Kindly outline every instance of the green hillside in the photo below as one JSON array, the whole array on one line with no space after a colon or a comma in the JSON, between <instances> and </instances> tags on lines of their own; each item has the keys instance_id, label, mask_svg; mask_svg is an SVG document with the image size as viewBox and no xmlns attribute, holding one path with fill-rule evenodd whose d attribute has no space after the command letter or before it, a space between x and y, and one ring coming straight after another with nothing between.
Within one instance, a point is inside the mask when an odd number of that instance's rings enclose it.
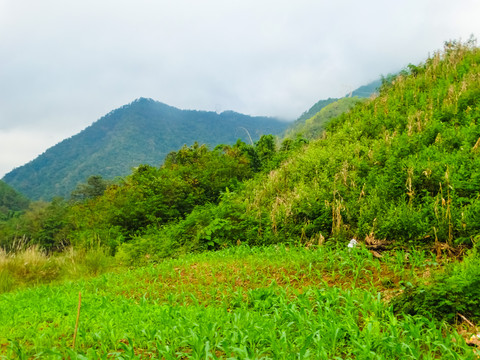
<instances>
[{"instance_id":1,"label":"green hillside","mask_svg":"<svg viewBox=\"0 0 480 360\"><path fill-rule=\"evenodd\" d=\"M302 124L307 120L312 117L316 114L323 108L328 105L340 99L336 98L329 98L324 100L320 100L313 105L310 109L306 111L296 120L295 121L294 125L301 124Z\"/></svg>"},{"instance_id":2,"label":"green hillside","mask_svg":"<svg viewBox=\"0 0 480 360\"><path fill-rule=\"evenodd\" d=\"M454 43L419 66L411 65L391 82L385 82L376 98L358 104L349 111L330 121L322 138L306 144L305 139L285 140L277 147L273 136L263 136L253 145L240 141L233 145L213 149L195 144L171 153L162 167L142 166L114 186L108 187L103 195L85 199L87 203L68 207L66 211L74 221L67 221L64 229L61 222L50 228L50 241L32 231L29 236L55 246L56 242L80 244L93 237L109 245L114 251L125 242L125 252L135 248L135 241L154 248L158 256L167 256L182 251L213 249L241 242L257 245L285 242L314 242L323 239L340 242L354 238L373 242L384 241L403 246L429 246L433 244L441 251L460 245L470 246L475 242L480 222L480 201L478 197L480 185L480 160L478 153L480 133L479 114L478 49L470 44L463 45Z\"/></svg>"},{"instance_id":3,"label":"green hillside","mask_svg":"<svg viewBox=\"0 0 480 360\"><path fill-rule=\"evenodd\" d=\"M329 103L330 104L323 106L314 116L302 121L297 121L286 130L284 136L287 138L294 138L298 136L302 136L307 139L311 140L320 137L329 121L339 116L350 109L357 104L365 100L357 97L345 97Z\"/></svg>"},{"instance_id":4,"label":"green hillside","mask_svg":"<svg viewBox=\"0 0 480 360\"><path fill-rule=\"evenodd\" d=\"M284 137L290 138L294 138L298 136L302 136L308 139L313 139L319 136L322 132L327 122L331 119L338 116L344 112L350 110L356 103L377 93L382 83L382 80L377 80L358 88L343 98L329 98L324 100L320 100L312 106L309 110L304 112L297 120L291 124L285 132Z\"/></svg>"},{"instance_id":5,"label":"green hillside","mask_svg":"<svg viewBox=\"0 0 480 360\"><path fill-rule=\"evenodd\" d=\"M3 180L32 199L40 199L49 200L56 196L68 197L73 189L92 175L99 175L107 179L128 175L132 169L140 164L149 164L155 166L161 164L168 153L194 141L212 146L220 144L232 144L239 138L247 142L258 140L262 134L279 134L289 125L272 118L262 117L253 117L229 111L218 114L214 112L181 110L150 99L142 98L109 113L78 134L54 146L32 161L6 174Z\"/></svg>"},{"instance_id":6,"label":"green hillside","mask_svg":"<svg viewBox=\"0 0 480 360\"><path fill-rule=\"evenodd\" d=\"M264 135L252 144L242 141L213 148L196 142L170 152L160 167L141 165L113 184L94 176L77 188L73 199L32 204L24 215L0 222L0 303L0 358L140 359L147 358L184 359L344 359L477 359L480 354L480 247L478 242L480 229L480 49L471 41L466 43L450 42L422 64L412 65L382 85L378 96L361 102L329 121L321 138L309 140L299 137L278 143L273 135ZM14 247L21 238L23 247Z\"/></svg>"},{"instance_id":7,"label":"green hillside","mask_svg":"<svg viewBox=\"0 0 480 360\"><path fill-rule=\"evenodd\" d=\"M307 240L318 237L341 239L357 238L364 239L370 234L376 238L404 244L421 245L437 242L448 245L471 244L478 232L479 217L480 160L478 156L480 88L478 79L480 56L478 49L471 45L447 44L444 54L439 52L419 66L411 66L394 79L393 83L385 83L378 97L359 106L329 123L322 140L312 142L278 169L267 175L259 181L250 183L242 196L247 198L245 208L256 220L265 242L283 241L294 238Z\"/></svg>"},{"instance_id":8,"label":"green hillside","mask_svg":"<svg viewBox=\"0 0 480 360\"><path fill-rule=\"evenodd\" d=\"M385 82L378 97L357 105L350 111L331 121L321 139L312 141L306 146L301 140L293 147L288 139L277 149L271 149L267 166L244 185L220 197L218 205L207 204L197 207L190 213L183 213L184 218L137 240L148 251L150 245L159 256L171 255L180 249L197 250L210 249L242 242L257 245L285 242L316 243L325 241L346 242L353 238L373 244L388 243L392 246L434 246L439 253L452 251L459 246L470 246L477 241L480 221L480 174L479 141L480 89L478 80L480 51L470 43L466 44L449 43L443 53L437 53L423 64L417 66L411 65L391 82ZM135 248L135 242L124 246L127 252ZM99 228L108 228L108 223L102 223Z\"/></svg>"},{"instance_id":9,"label":"green hillside","mask_svg":"<svg viewBox=\"0 0 480 360\"><path fill-rule=\"evenodd\" d=\"M411 66L391 83L386 83L378 97L354 108L329 124L323 139L312 142L293 155L278 168L247 183L246 188L226 198L215 208L206 208L188 215L185 221L163 231L166 237L175 236L175 244L190 246L193 240L198 248L203 229L199 224L200 218L218 244L234 244L239 241L255 244L265 244L289 241L314 242L324 239L347 241L353 237L372 242L391 242L398 245L435 246L440 252L461 244L470 245L476 241L480 224L478 198L480 163L478 156L479 121L478 48L453 44L418 66Z\"/></svg>"}]
</instances>

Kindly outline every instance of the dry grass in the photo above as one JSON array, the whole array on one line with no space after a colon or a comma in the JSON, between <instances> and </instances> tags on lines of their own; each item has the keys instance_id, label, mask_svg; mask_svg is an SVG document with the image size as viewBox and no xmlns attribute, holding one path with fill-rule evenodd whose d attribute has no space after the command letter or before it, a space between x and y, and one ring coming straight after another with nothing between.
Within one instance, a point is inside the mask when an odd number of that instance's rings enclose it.
<instances>
[{"instance_id":1,"label":"dry grass","mask_svg":"<svg viewBox=\"0 0 480 360\"><path fill-rule=\"evenodd\" d=\"M86 276L97 275L106 271L112 265L111 257L107 255L103 249L77 250L70 248L60 254L48 255L37 245L24 248L18 248L14 251L8 252L0 248L0 293L7 292L20 287L49 283L53 281L68 279L75 279Z\"/></svg>"}]
</instances>

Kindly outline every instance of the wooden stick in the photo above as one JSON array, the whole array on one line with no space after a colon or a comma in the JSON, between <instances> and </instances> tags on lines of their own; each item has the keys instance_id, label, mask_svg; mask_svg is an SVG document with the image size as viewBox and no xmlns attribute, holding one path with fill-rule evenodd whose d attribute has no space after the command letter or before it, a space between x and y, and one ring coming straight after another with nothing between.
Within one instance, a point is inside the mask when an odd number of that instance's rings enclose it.
<instances>
[{"instance_id":1,"label":"wooden stick","mask_svg":"<svg viewBox=\"0 0 480 360\"><path fill-rule=\"evenodd\" d=\"M477 327L463 315L461 313L457 313L458 317L459 316L472 327L474 327L476 329Z\"/></svg>"},{"instance_id":2,"label":"wooden stick","mask_svg":"<svg viewBox=\"0 0 480 360\"><path fill-rule=\"evenodd\" d=\"M81 292L79 292L79 295L78 308L76 321L74 334L72 348L73 350L75 347L76 339L78 327L80 314L81 304Z\"/></svg>"}]
</instances>

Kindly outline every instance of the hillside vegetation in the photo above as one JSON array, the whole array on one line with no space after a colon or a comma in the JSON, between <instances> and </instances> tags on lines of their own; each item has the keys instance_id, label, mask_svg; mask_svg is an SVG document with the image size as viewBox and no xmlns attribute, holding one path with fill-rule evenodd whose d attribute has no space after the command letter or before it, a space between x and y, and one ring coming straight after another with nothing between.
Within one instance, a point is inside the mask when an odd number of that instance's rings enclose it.
<instances>
[{"instance_id":1,"label":"hillside vegetation","mask_svg":"<svg viewBox=\"0 0 480 360\"><path fill-rule=\"evenodd\" d=\"M437 53L423 64L411 65L391 82L385 82L378 98L360 103L330 122L321 138L310 142L302 138L286 139L279 145L271 135L263 136L253 146L239 140L235 145L221 145L214 149L196 143L169 154L161 167L138 166L133 173L114 185L97 183L101 190L84 197L77 197L70 202L58 200L42 206L36 205L22 220L25 225L5 226L7 235L2 240L5 244L20 236L28 238L30 242L53 249L69 244L78 246L93 242L109 246L114 253L122 246L136 248L135 242L148 243L156 249L164 248L167 255L184 251L208 249L244 242L252 245L291 242L347 241L353 237L374 243L380 241L400 246L435 246L439 252L460 245L472 246L480 226L480 201L479 114L480 110L479 51L473 44L448 43L443 53ZM31 225L27 217L38 219Z\"/></svg>"},{"instance_id":2,"label":"hillside vegetation","mask_svg":"<svg viewBox=\"0 0 480 360\"><path fill-rule=\"evenodd\" d=\"M321 107L321 109L311 117L301 121L298 120L285 131L284 137L289 138L303 137L310 140L319 138L322 134L326 126L331 119L335 118L348 111L355 105L360 102L365 101L365 99L354 97L345 97L329 103L326 105Z\"/></svg>"},{"instance_id":3,"label":"hillside vegetation","mask_svg":"<svg viewBox=\"0 0 480 360\"><path fill-rule=\"evenodd\" d=\"M159 166L169 152L179 149L185 144L191 145L194 141L214 147L219 144L233 144L239 138L246 142L255 141L265 134L279 134L289 125L274 118L249 116L230 111L226 111L220 114L205 111L181 110L150 99L140 98L131 103L113 111L98 120L78 134L57 144L35 159L5 175L4 181L33 200L50 200L57 196L68 197L78 184L83 183L90 175L98 175L110 180L128 175L138 164L148 164L152 166Z\"/></svg>"},{"instance_id":4,"label":"hillside vegetation","mask_svg":"<svg viewBox=\"0 0 480 360\"><path fill-rule=\"evenodd\" d=\"M471 44L455 44L447 44L444 53L438 53L419 66L412 65L390 83L386 82L379 96L373 100L356 105L353 109L330 122L322 137L292 152L279 167L273 166L274 171L265 171L235 190L223 194L218 205L206 204L185 215L184 219L162 228L148 241L154 244L163 244L164 239L173 239L176 251L183 246L199 248L209 248L235 244L239 241L251 244L266 244L284 242L320 243L324 239L336 242L349 241L352 237L372 243L388 242L396 246L435 246L439 252L461 245L471 246L478 234L480 219L480 201L478 197L480 167L479 148L480 128L478 124L480 112L479 50ZM287 139L282 146L289 147Z\"/></svg>"},{"instance_id":5,"label":"hillside vegetation","mask_svg":"<svg viewBox=\"0 0 480 360\"><path fill-rule=\"evenodd\" d=\"M328 121L324 131L280 140L265 134L252 144L240 140L213 148L196 142L168 153L162 166L138 165L131 174L112 183L94 175L75 189L70 199L32 203L24 213L0 222L0 290L7 293L0 296L0 356L7 358L159 358L228 359L240 358L319 359L344 358L369 359L417 358L474 359L479 357L480 287L480 249L478 244L480 221L480 50L472 39L468 43L450 42L422 64L410 65L393 79L385 80L377 97L349 105L350 110ZM78 292L85 296L76 347L73 339ZM96 278L89 278L110 269L109 273ZM45 282L51 286L27 287Z\"/></svg>"},{"instance_id":6,"label":"hillside vegetation","mask_svg":"<svg viewBox=\"0 0 480 360\"><path fill-rule=\"evenodd\" d=\"M337 101L342 100L349 97L368 98L377 94L382 84L382 81L387 79L383 79L381 80L377 80L362 86L354 90L342 98L332 98L324 99L320 100L314 104L311 108L303 113L299 118L295 120L294 125L303 124L307 120L313 117L325 107Z\"/></svg>"},{"instance_id":7,"label":"hillside vegetation","mask_svg":"<svg viewBox=\"0 0 480 360\"><path fill-rule=\"evenodd\" d=\"M355 108L330 122L321 140L315 141L287 160L281 167L250 183L235 202L241 201L251 218L255 220L265 242L276 242L294 238L306 241L318 237L341 239L374 237L406 245L422 246L436 242L450 246L471 243L478 234L480 173L479 143L480 133L479 121L480 111L479 50L466 45L448 44L444 53L438 53L419 66L411 66L390 83L386 83L378 97Z\"/></svg>"}]
</instances>

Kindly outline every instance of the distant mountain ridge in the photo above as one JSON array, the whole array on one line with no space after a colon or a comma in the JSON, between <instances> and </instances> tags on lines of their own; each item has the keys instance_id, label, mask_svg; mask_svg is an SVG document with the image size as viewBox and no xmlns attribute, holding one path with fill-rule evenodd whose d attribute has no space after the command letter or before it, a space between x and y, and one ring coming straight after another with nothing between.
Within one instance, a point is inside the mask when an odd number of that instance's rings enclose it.
<instances>
[{"instance_id":1,"label":"distant mountain ridge","mask_svg":"<svg viewBox=\"0 0 480 360\"><path fill-rule=\"evenodd\" d=\"M354 97L367 98L378 92L380 87L382 84L382 80L380 79L371 82L356 89L350 93L345 95L343 98L350 97ZM329 98L320 100L316 103L308 110L303 113L299 118L295 120L295 124L296 123L302 122L308 119L317 114L320 110L328 105L337 101L342 98Z\"/></svg>"},{"instance_id":2,"label":"distant mountain ridge","mask_svg":"<svg viewBox=\"0 0 480 360\"><path fill-rule=\"evenodd\" d=\"M346 97L330 101L335 99L328 99L323 102L319 102L316 104L323 103L319 111L309 118L305 120L296 121L284 132L284 137L293 139L299 136L311 140L320 137L329 121L352 109L357 104L366 100L367 99L356 96L352 97ZM327 101L327 105L323 106Z\"/></svg>"},{"instance_id":3,"label":"distant mountain ridge","mask_svg":"<svg viewBox=\"0 0 480 360\"><path fill-rule=\"evenodd\" d=\"M306 111L288 127L283 136L293 138L299 135L309 139L313 139L320 135L328 121L335 117L340 115L344 112L349 110L356 104L378 92L382 84L382 80L380 79L358 88L345 96L341 98L331 98L319 100L310 109Z\"/></svg>"},{"instance_id":4,"label":"distant mountain ridge","mask_svg":"<svg viewBox=\"0 0 480 360\"><path fill-rule=\"evenodd\" d=\"M68 197L77 184L85 181L90 175L100 175L105 178L110 179L130 173L131 169L141 164L160 165L168 153L179 149L185 144L190 145L194 142L204 143L212 147L222 143L229 144L233 143L239 138L246 142L250 142L249 135L254 142L264 134L278 134L287 128L288 124L277 119L266 117L254 117L230 111L219 113L206 111L182 110L151 99L141 98L110 112L79 133L55 145L30 162L6 174L3 180L12 187L34 200L42 199L49 200L56 196Z\"/></svg>"}]
</instances>

